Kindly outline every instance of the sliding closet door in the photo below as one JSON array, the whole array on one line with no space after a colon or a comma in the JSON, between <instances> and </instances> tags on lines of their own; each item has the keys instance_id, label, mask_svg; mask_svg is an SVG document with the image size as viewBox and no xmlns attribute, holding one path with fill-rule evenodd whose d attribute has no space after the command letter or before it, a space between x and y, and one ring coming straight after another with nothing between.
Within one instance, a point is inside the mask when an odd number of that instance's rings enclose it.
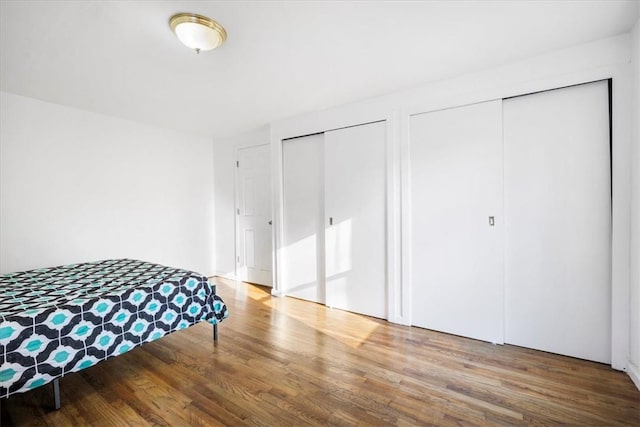
<instances>
[{"instance_id":1,"label":"sliding closet door","mask_svg":"<svg viewBox=\"0 0 640 427\"><path fill-rule=\"evenodd\" d=\"M326 238L326 304L332 307L386 319L386 285L385 224L386 200L385 195L386 177L385 152L386 130L385 121L325 132L325 216Z\"/></svg>"},{"instance_id":2,"label":"sliding closet door","mask_svg":"<svg viewBox=\"0 0 640 427\"><path fill-rule=\"evenodd\" d=\"M283 141L283 228L284 234L282 256L282 270L283 290L287 295L321 303L325 302L323 281L324 273L323 254L324 250L323 175L323 134L315 135Z\"/></svg>"},{"instance_id":3,"label":"sliding closet door","mask_svg":"<svg viewBox=\"0 0 640 427\"><path fill-rule=\"evenodd\" d=\"M417 326L498 343L503 343L503 205L501 100L412 116L410 123L411 237L412 323Z\"/></svg>"},{"instance_id":4,"label":"sliding closet door","mask_svg":"<svg viewBox=\"0 0 640 427\"><path fill-rule=\"evenodd\" d=\"M506 312L505 341L513 344L606 363L610 363L611 321L610 249L610 170L608 88L607 82L599 82L504 100L505 178L506 252Z\"/></svg>"}]
</instances>

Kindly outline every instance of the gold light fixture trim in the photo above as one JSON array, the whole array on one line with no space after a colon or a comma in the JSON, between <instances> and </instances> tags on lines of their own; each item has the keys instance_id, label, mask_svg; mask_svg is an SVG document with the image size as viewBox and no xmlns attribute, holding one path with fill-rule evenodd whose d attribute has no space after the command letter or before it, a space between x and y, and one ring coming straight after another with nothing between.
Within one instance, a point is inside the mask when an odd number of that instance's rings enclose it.
<instances>
[{"instance_id":1,"label":"gold light fixture trim","mask_svg":"<svg viewBox=\"0 0 640 427\"><path fill-rule=\"evenodd\" d=\"M181 42L198 53L202 51L214 49L223 44L227 37L226 31L219 23L212 19L205 16L191 13L179 13L170 17L169 24L172 30Z\"/></svg>"}]
</instances>

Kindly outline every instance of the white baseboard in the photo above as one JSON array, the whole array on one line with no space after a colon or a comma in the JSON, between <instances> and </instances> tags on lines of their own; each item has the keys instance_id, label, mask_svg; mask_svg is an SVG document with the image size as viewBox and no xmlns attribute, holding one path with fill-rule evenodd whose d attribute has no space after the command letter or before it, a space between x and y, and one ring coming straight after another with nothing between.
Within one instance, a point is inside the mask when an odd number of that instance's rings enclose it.
<instances>
[{"instance_id":1,"label":"white baseboard","mask_svg":"<svg viewBox=\"0 0 640 427\"><path fill-rule=\"evenodd\" d=\"M630 362L629 361L627 369L627 373L632 380L636 386L640 391L640 370L637 366Z\"/></svg>"}]
</instances>

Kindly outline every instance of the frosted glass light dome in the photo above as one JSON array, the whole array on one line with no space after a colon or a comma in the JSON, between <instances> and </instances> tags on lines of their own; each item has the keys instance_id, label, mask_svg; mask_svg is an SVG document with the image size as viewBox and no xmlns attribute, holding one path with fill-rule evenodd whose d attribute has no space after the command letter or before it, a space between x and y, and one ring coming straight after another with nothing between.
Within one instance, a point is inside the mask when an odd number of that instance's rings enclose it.
<instances>
[{"instance_id":1,"label":"frosted glass light dome","mask_svg":"<svg viewBox=\"0 0 640 427\"><path fill-rule=\"evenodd\" d=\"M172 16L169 23L171 28L181 42L186 46L197 52L211 50L220 46L227 39L227 34L225 30L222 26L212 19L201 15L185 13L181 13Z\"/></svg>"}]
</instances>

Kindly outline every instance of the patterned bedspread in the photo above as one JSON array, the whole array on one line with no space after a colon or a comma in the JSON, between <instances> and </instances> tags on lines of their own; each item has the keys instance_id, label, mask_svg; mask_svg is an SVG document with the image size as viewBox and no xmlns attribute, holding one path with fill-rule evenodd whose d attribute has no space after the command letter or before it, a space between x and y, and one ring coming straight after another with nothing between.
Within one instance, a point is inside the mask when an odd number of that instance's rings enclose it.
<instances>
[{"instance_id":1,"label":"patterned bedspread","mask_svg":"<svg viewBox=\"0 0 640 427\"><path fill-rule=\"evenodd\" d=\"M119 259L71 265L0 275L0 398L38 387L66 374L84 369L106 359L126 352L135 347L201 321L217 324L229 315L223 302L215 293L215 289L205 277L193 272L130 259Z\"/></svg>"}]
</instances>

